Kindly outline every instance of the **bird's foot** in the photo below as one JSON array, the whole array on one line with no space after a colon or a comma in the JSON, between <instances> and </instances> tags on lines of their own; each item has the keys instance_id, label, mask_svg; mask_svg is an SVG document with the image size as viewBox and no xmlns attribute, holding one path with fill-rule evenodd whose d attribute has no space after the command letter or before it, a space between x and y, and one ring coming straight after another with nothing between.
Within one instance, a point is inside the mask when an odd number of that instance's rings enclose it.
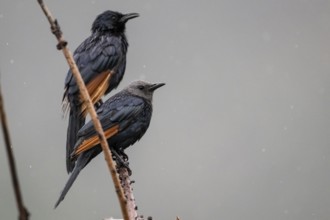
<instances>
[{"instance_id":1,"label":"bird's foot","mask_svg":"<svg viewBox=\"0 0 330 220\"><path fill-rule=\"evenodd\" d=\"M127 171L129 176L133 175L132 174L132 172L129 166L129 163L127 162L122 163L120 160L120 162L116 161L117 166L116 167L118 172L120 169L121 168L126 168Z\"/></svg>"},{"instance_id":2,"label":"bird's foot","mask_svg":"<svg viewBox=\"0 0 330 220\"><path fill-rule=\"evenodd\" d=\"M120 151L120 154L122 158L125 162L128 162L129 157L128 156L125 152L124 154L124 151Z\"/></svg>"},{"instance_id":3,"label":"bird's foot","mask_svg":"<svg viewBox=\"0 0 330 220\"><path fill-rule=\"evenodd\" d=\"M128 170L129 176L133 173L132 172L130 168L129 167L128 157L127 154L126 154L122 151L120 151L120 154L115 150L112 151L113 155L113 159L116 161L117 167L118 170L120 167L124 167Z\"/></svg>"}]
</instances>

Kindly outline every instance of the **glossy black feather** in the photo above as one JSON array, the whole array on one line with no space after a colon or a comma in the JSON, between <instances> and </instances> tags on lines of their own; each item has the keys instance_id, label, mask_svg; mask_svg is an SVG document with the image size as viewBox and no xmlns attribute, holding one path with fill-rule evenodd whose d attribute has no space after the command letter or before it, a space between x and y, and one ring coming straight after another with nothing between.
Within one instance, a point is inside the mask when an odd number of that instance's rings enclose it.
<instances>
[{"instance_id":1,"label":"glossy black feather","mask_svg":"<svg viewBox=\"0 0 330 220\"><path fill-rule=\"evenodd\" d=\"M137 140L140 139L148 127L150 122L152 111L152 107L150 102L140 97L134 96L124 91L117 94L109 99L98 109L97 113L101 123L104 130L106 130L116 125L119 125L119 136L127 130L131 130ZM90 121L79 130L77 137L82 141L96 135L96 131L95 130L92 122ZM112 148L120 149L124 149L130 145L127 146L120 144L116 143L126 141L116 138L114 139L118 140L114 143L110 140L108 141ZM137 127L139 127L141 132L135 133ZM134 142L129 144L134 144L134 143Z\"/></svg>"}]
</instances>

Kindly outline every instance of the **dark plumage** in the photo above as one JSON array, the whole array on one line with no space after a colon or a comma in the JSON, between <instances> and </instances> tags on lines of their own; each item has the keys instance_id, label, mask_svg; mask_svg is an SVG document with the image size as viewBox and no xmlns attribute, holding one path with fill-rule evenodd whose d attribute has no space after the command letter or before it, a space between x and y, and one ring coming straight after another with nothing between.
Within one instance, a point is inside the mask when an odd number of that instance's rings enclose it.
<instances>
[{"instance_id":1,"label":"dark plumage","mask_svg":"<svg viewBox=\"0 0 330 220\"><path fill-rule=\"evenodd\" d=\"M84 41L80 45L74 52L74 58L76 62L91 98L93 103L96 104L101 100L102 96L108 93L113 89L117 87L124 75L126 64L126 56L128 44L125 34L125 25L128 20L139 16L136 13L124 14L118 12L106 11L96 17L91 29L92 34ZM77 140L76 136L78 131L85 124L86 106L81 99L76 81L69 69L65 81L65 91L63 97L64 109L70 109L66 148L66 163L68 173L72 171L74 166L70 159L70 155Z\"/></svg>"},{"instance_id":2,"label":"dark plumage","mask_svg":"<svg viewBox=\"0 0 330 220\"><path fill-rule=\"evenodd\" d=\"M158 88L164 85L165 83L153 84L142 81L135 81L123 90L110 98L100 106L97 112L111 151L120 155L125 155L124 150L137 141L144 135L149 126L152 114L152 100L153 92ZM99 142L98 136L91 121L80 129L77 135L78 139L74 149L71 155L71 158L75 164L74 168L58 200L55 205L55 209L63 199L82 169L96 156L102 151Z\"/></svg>"}]
</instances>

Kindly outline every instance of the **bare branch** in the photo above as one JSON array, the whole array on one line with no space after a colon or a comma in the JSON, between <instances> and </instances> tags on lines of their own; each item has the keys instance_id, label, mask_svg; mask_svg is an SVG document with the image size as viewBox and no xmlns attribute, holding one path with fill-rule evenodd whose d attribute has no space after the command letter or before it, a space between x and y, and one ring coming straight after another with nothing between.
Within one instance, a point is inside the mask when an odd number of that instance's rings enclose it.
<instances>
[{"instance_id":1,"label":"bare branch","mask_svg":"<svg viewBox=\"0 0 330 220\"><path fill-rule=\"evenodd\" d=\"M29 218L29 213L27 209L25 207L23 203L23 200L21 192L17 173L16 168L14 154L11 147L11 144L9 132L4 106L1 90L1 86L0 88L0 114L3 133L5 141L7 155L9 163L10 170L12 181L13 186L15 194L17 206L19 211L19 220L28 220Z\"/></svg>"}]
</instances>

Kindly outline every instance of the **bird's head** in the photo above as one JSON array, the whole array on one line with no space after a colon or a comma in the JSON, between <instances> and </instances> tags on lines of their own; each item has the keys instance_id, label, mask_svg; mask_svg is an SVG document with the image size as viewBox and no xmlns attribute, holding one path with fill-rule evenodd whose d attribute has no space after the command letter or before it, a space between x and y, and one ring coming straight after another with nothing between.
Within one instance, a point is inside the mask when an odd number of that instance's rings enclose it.
<instances>
[{"instance_id":1,"label":"bird's head","mask_svg":"<svg viewBox=\"0 0 330 220\"><path fill-rule=\"evenodd\" d=\"M96 32L97 31L102 32L106 32L108 31L114 33L123 33L125 30L125 25L128 20L138 17L140 15L137 13L132 13L124 14L117 12L107 10L96 17L95 21L93 23L92 28L92 32Z\"/></svg>"},{"instance_id":2,"label":"bird's head","mask_svg":"<svg viewBox=\"0 0 330 220\"><path fill-rule=\"evenodd\" d=\"M129 85L126 89L127 91L133 95L140 97L141 97L147 100L152 101L153 93L156 89L165 85L165 83L151 83L144 81L138 80L140 81L135 81L130 84Z\"/></svg>"}]
</instances>

